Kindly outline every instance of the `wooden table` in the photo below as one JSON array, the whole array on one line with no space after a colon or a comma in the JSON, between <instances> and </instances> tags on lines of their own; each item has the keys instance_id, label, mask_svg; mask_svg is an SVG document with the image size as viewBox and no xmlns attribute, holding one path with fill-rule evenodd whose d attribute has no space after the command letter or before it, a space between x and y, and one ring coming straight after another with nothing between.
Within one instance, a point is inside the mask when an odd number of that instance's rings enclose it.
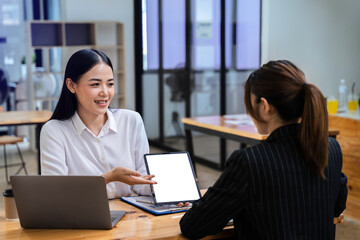
<instances>
[{"instance_id":1,"label":"wooden table","mask_svg":"<svg viewBox=\"0 0 360 240\"><path fill-rule=\"evenodd\" d=\"M12 111L0 112L0 126L9 126L32 125L36 125L35 135L36 142L36 146L38 157L38 171L39 175L41 173L40 162L40 131L42 126L45 122L49 120L52 115L52 111L43 110L45 111Z\"/></svg>"},{"instance_id":2,"label":"wooden table","mask_svg":"<svg viewBox=\"0 0 360 240\"><path fill-rule=\"evenodd\" d=\"M360 113L354 114L344 113L334 115L329 115L329 127L339 129L340 133L337 138L342 150L343 156L343 165L342 170L348 179L347 185L348 189L348 195L346 204L346 208L344 212L344 216L360 221L360 150Z\"/></svg>"},{"instance_id":3,"label":"wooden table","mask_svg":"<svg viewBox=\"0 0 360 240\"><path fill-rule=\"evenodd\" d=\"M193 144L192 137L192 131L202 132L203 133L220 137L220 169L223 170L225 166L226 156L226 144L225 139L230 140L236 141L241 143L240 148L246 147L246 145L254 145L259 143L267 138L267 135L262 135L257 132L255 125L249 123L249 121L246 121L246 114L240 114L236 115L226 115L222 116L218 115L214 116L205 116L189 118L182 118L182 122L184 123L187 145L187 150L189 153L193 162L194 168L197 157L194 154Z\"/></svg>"},{"instance_id":4,"label":"wooden table","mask_svg":"<svg viewBox=\"0 0 360 240\"><path fill-rule=\"evenodd\" d=\"M194 154L192 135L191 131L196 131L211 135L217 136L221 138L220 147L220 168L224 170L226 158L226 144L225 140L231 140L236 141L241 143L240 148L246 147L248 145L253 145L258 144L262 141L266 139L269 135L262 135L258 133L256 127L251 121L249 117L245 114L236 114L234 115L226 115L222 116L218 115L214 116L205 116L190 118L181 118L184 125L186 136L187 145L187 149L192 159L194 167L197 158ZM329 136L337 137L335 136L339 134L339 131L334 129L329 129Z\"/></svg>"},{"instance_id":5,"label":"wooden table","mask_svg":"<svg viewBox=\"0 0 360 240\"><path fill-rule=\"evenodd\" d=\"M0 212L0 239L6 239L10 240L15 239L38 239L36 240L47 239L186 239L181 233L179 225L179 222L184 213L179 213L159 216L155 216L133 206L123 202L120 199L110 200L110 210L123 210L128 212L113 229L109 230L63 229L25 229L21 228L19 221L5 221L4 212ZM210 236L204 239L211 239L231 237L234 236L234 230L232 226L225 228L223 231L216 235Z\"/></svg>"}]
</instances>

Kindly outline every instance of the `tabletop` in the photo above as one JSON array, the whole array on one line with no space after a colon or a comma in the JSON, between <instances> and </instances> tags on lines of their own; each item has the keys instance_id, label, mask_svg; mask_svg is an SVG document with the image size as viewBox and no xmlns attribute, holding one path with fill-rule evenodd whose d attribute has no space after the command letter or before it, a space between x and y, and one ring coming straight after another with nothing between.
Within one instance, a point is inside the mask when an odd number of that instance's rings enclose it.
<instances>
[{"instance_id":1,"label":"tabletop","mask_svg":"<svg viewBox=\"0 0 360 240\"><path fill-rule=\"evenodd\" d=\"M52 112L47 110L39 111L34 111L10 111L0 112L0 126L18 125L31 124L45 123L48 119L49 120L52 115Z\"/></svg>"},{"instance_id":2,"label":"tabletop","mask_svg":"<svg viewBox=\"0 0 360 240\"><path fill-rule=\"evenodd\" d=\"M215 131L237 135L246 137L257 140L262 140L266 139L268 135L262 135L258 133L256 128L249 117L245 114L237 114L233 115L224 115L204 116L189 118L183 118L182 121L185 125L186 124L202 128L210 129Z\"/></svg>"},{"instance_id":3,"label":"tabletop","mask_svg":"<svg viewBox=\"0 0 360 240\"><path fill-rule=\"evenodd\" d=\"M122 210L128 212L113 229L109 230L68 229L25 229L21 228L19 221L6 221L4 215L4 211L0 211L0 239L10 239L56 239L187 239L181 234L179 222L184 213L179 213L157 216L155 216L140 209L126 203L118 199L109 200L110 210ZM209 236L204 239L212 239L230 237L234 235L234 230L232 226L225 228L223 231L216 235Z\"/></svg>"},{"instance_id":4,"label":"tabletop","mask_svg":"<svg viewBox=\"0 0 360 240\"><path fill-rule=\"evenodd\" d=\"M245 137L257 140L265 140L269 135L263 135L258 133L256 128L250 117L246 114L234 114L232 115L224 115L204 116L188 118L183 118L182 121L185 125L186 124L206 129L210 129L216 131ZM329 128L329 136L335 136L339 134L339 130L335 129Z\"/></svg>"}]
</instances>

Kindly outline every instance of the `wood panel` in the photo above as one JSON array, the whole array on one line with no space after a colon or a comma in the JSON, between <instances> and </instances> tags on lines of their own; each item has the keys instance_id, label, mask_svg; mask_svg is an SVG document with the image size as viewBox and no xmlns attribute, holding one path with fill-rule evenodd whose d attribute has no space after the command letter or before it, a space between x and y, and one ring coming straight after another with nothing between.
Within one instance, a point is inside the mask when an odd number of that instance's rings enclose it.
<instances>
[{"instance_id":1,"label":"wood panel","mask_svg":"<svg viewBox=\"0 0 360 240\"><path fill-rule=\"evenodd\" d=\"M212 116L205 116L190 118L182 118L181 121L185 124L187 124L199 127L216 131L221 132L237 135L258 140L265 140L269 135L262 135L257 132L255 125L245 124L238 124L228 123L227 120L237 121L243 114L238 115L231 115L235 117L227 117L218 115Z\"/></svg>"},{"instance_id":2,"label":"wood panel","mask_svg":"<svg viewBox=\"0 0 360 240\"><path fill-rule=\"evenodd\" d=\"M351 155L344 155L343 153L343 170L346 174L348 176L355 176L359 177L359 168L355 166L359 166L360 162L359 162L360 160L358 156L357 158Z\"/></svg>"},{"instance_id":3,"label":"wood panel","mask_svg":"<svg viewBox=\"0 0 360 240\"><path fill-rule=\"evenodd\" d=\"M348 177L348 185L347 183L349 193L355 198L360 199L360 177L353 176L349 176L351 177ZM360 200L358 203L360 204Z\"/></svg>"},{"instance_id":4,"label":"wood panel","mask_svg":"<svg viewBox=\"0 0 360 240\"><path fill-rule=\"evenodd\" d=\"M25 124L29 124L44 123L48 120L49 120L52 115L51 111L44 110L42 111L13 111L1 112L0 115L0 126L17 125Z\"/></svg>"},{"instance_id":5,"label":"wood panel","mask_svg":"<svg viewBox=\"0 0 360 240\"><path fill-rule=\"evenodd\" d=\"M360 120L337 116L333 115L329 115L329 127L332 128L338 129L340 133L337 138L338 141L342 149L343 155L343 172L347 175L348 179L348 191L347 208L344 213L344 215L360 221L360 154Z\"/></svg>"},{"instance_id":6,"label":"wood panel","mask_svg":"<svg viewBox=\"0 0 360 240\"><path fill-rule=\"evenodd\" d=\"M360 215L360 203L358 198L350 194L349 194L347 199L347 203L346 203L347 208L344 212L344 215L353 219L358 220Z\"/></svg>"}]
</instances>

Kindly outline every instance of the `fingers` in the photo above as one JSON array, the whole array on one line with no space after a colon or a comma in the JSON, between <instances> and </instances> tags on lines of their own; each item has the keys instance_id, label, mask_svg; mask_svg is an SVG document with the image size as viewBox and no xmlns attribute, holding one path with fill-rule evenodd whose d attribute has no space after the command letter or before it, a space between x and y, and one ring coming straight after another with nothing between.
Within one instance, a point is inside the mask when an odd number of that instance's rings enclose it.
<instances>
[{"instance_id":1,"label":"fingers","mask_svg":"<svg viewBox=\"0 0 360 240\"><path fill-rule=\"evenodd\" d=\"M129 185L142 184L158 184L156 183L158 182L150 180L156 175L147 175L141 176L141 172L135 171L125 167L116 167L116 168L103 175L106 179L106 183L113 181L119 181Z\"/></svg>"},{"instance_id":2,"label":"fingers","mask_svg":"<svg viewBox=\"0 0 360 240\"><path fill-rule=\"evenodd\" d=\"M128 184L132 185L137 184L157 184L157 182L155 181L149 180L145 178L143 177L145 176L137 177L132 176L130 177L131 179Z\"/></svg>"},{"instance_id":3,"label":"fingers","mask_svg":"<svg viewBox=\"0 0 360 240\"><path fill-rule=\"evenodd\" d=\"M149 180L155 177L155 175L146 175L142 176L144 179Z\"/></svg>"},{"instance_id":4,"label":"fingers","mask_svg":"<svg viewBox=\"0 0 360 240\"><path fill-rule=\"evenodd\" d=\"M140 172L131 170L126 168L125 173L127 175L137 176L141 176L141 173Z\"/></svg>"},{"instance_id":5,"label":"fingers","mask_svg":"<svg viewBox=\"0 0 360 240\"><path fill-rule=\"evenodd\" d=\"M156 176L154 175L145 175L140 178L143 178L146 182L148 184L157 184L157 182L152 180L150 180Z\"/></svg>"},{"instance_id":6,"label":"fingers","mask_svg":"<svg viewBox=\"0 0 360 240\"><path fill-rule=\"evenodd\" d=\"M145 183L143 184L157 184L157 182L152 180L145 180Z\"/></svg>"},{"instance_id":7,"label":"fingers","mask_svg":"<svg viewBox=\"0 0 360 240\"><path fill-rule=\"evenodd\" d=\"M179 207L186 207L190 205L189 201L188 203L187 201L185 204L181 202L177 204L175 204Z\"/></svg>"}]
</instances>

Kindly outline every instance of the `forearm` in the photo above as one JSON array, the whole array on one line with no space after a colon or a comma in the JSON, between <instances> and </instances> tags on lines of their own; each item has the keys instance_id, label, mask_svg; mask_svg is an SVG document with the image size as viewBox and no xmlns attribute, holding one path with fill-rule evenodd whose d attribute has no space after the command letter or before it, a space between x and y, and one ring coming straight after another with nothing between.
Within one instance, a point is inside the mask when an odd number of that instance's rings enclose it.
<instances>
[{"instance_id":1,"label":"forearm","mask_svg":"<svg viewBox=\"0 0 360 240\"><path fill-rule=\"evenodd\" d=\"M181 230L184 235L189 238L200 238L211 234L215 234L223 229L229 220L240 214L244 209L248 200L246 192L247 190L248 184L246 171L238 154L233 153L229 160L226 168L214 185L208 189L203 198L193 203L193 207L184 215L180 222Z\"/></svg>"},{"instance_id":2,"label":"forearm","mask_svg":"<svg viewBox=\"0 0 360 240\"><path fill-rule=\"evenodd\" d=\"M181 220L180 223L181 230L183 235L191 239L196 239L204 237L208 235L215 234L222 230L232 217L235 210L229 206L229 198L225 199L224 197L228 194L223 194L222 189L213 188L209 188L208 192L204 197L197 201L193 203L193 207L187 212Z\"/></svg>"}]
</instances>

